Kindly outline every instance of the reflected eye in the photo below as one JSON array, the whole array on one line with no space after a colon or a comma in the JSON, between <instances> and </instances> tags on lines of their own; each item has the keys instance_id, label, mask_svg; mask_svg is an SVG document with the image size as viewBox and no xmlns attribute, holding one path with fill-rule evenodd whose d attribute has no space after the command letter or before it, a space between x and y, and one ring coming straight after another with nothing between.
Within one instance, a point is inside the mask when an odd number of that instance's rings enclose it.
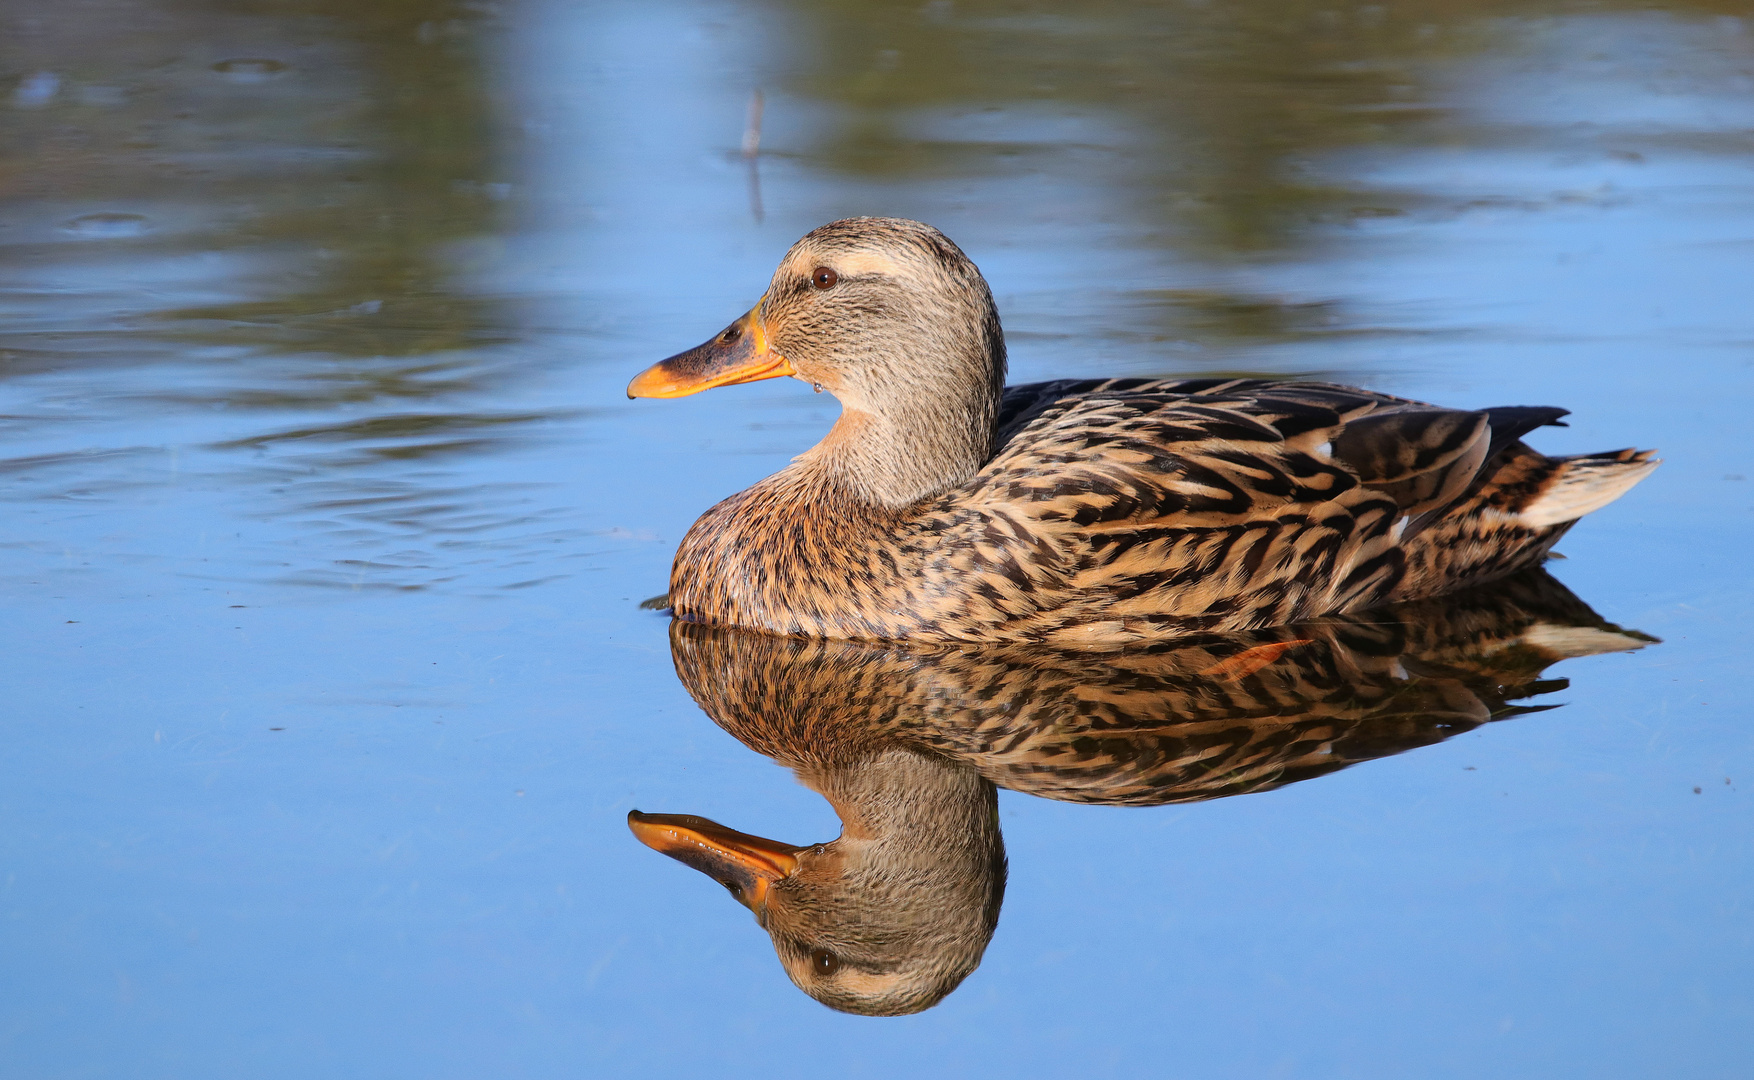
<instances>
[{"instance_id":1,"label":"reflected eye","mask_svg":"<svg viewBox=\"0 0 1754 1080\"><path fill-rule=\"evenodd\" d=\"M825 949L817 948L810 953L811 966L815 973L822 976L832 975L840 965L840 959Z\"/></svg>"},{"instance_id":2,"label":"reflected eye","mask_svg":"<svg viewBox=\"0 0 1754 1080\"><path fill-rule=\"evenodd\" d=\"M818 290L826 290L832 288L838 281L838 274L832 269L825 267L819 267L814 270L811 281Z\"/></svg>"}]
</instances>

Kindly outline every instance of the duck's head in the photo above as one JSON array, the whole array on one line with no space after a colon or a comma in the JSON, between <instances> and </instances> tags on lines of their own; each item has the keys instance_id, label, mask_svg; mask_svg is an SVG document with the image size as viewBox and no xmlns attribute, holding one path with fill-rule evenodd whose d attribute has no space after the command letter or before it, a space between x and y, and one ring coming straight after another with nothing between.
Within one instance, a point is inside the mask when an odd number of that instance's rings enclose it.
<instances>
[{"instance_id":1,"label":"duck's head","mask_svg":"<svg viewBox=\"0 0 1754 1080\"><path fill-rule=\"evenodd\" d=\"M994 788L965 768L921 802L918 792L891 789L886 801L914 805L878 807L863 824L849 815L843 836L832 842L801 847L750 835L692 815L629 814L629 827L643 843L715 878L756 915L791 980L810 996L837 1010L868 1015L899 1015L921 1011L937 1003L977 967L996 926L1005 880L1005 859L997 827ZM918 772L914 762L893 759L871 765L890 782ZM933 820L920 820L923 808Z\"/></svg>"},{"instance_id":2,"label":"duck's head","mask_svg":"<svg viewBox=\"0 0 1754 1080\"><path fill-rule=\"evenodd\" d=\"M861 483L878 502L903 503L972 474L988 458L1005 372L1005 347L992 295L974 262L936 228L901 218L853 218L826 224L798 240L782 260L760 302L708 342L656 364L631 381L629 397L673 398L720 386L788 376L835 394L845 409L838 437L825 441L872 460L853 464L852 472L876 470ZM930 475L884 474L884 455L931 459ZM855 444L878 444L876 454L860 454Z\"/></svg>"}]
</instances>

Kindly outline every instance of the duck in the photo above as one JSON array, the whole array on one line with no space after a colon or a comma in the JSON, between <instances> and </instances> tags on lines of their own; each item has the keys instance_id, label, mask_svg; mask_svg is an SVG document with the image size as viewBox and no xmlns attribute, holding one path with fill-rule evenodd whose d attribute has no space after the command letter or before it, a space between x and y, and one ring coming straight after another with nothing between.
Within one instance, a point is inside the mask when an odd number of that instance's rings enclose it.
<instances>
[{"instance_id":1,"label":"duck","mask_svg":"<svg viewBox=\"0 0 1754 1080\"><path fill-rule=\"evenodd\" d=\"M674 557L667 603L675 618L776 634L854 640L1038 644L1059 648L1112 650L1199 633L1244 631L1418 599L1503 578L1540 563L1577 519L1619 497L1658 465L1652 451L1630 449L1552 458L1529 447L1521 437L1568 414L1552 406L1455 409L1329 382L1248 378L1081 378L1006 387L1006 346L993 296L977 265L940 230L915 220L863 216L831 222L806 234L786 252L759 302L709 341L650 366L628 384L629 398L676 398L723 386L788 376L837 397L842 411L825 437L778 473L710 507L685 534Z\"/></svg>"},{"instance_id":2,"label":"duck","mask_svg":"<svg viewBox=\"0 0 1754 1080\"><path fill-rule=\"evenodd\" d=\"M683 685L710 718L749 748L774 759L830 802L843 827L835 840L801 846L746 833L698 815L630 812L627 823L638 841L715 879L754 914L791 981L811 997L839 1011L873 1015L917 1013L940 1002L978 967L998 925L1009 871L996 803L999 788L1075 804L1145 807L1254 794L1309 780L1552 707L1532 702L1569 685L1544 673L1561 659L1642 649L1656 639L1607 622L1550 575L1535 569L1484 587L1286 627L1196 637L1108 654L1011 645L977 647L794 637L674 620L670 626L672 658Z\"/></svg>"}]
</instances>

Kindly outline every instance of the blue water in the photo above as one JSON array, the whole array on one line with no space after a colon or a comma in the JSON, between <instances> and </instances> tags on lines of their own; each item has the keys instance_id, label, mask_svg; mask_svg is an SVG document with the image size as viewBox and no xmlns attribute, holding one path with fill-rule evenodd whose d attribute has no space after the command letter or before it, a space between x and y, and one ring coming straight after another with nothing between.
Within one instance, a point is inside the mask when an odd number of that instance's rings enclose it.
<instances>
[{"instance_id":1,"label":"blue water","mask_svg":"<svg viewBox=\"0 0 1754 1080\"><path fill-rule=\"evenodd\" d=\"M0 1074L27 1078L734 1076L1743 1077L1754 1046L1754 696L1747 687L1754 465L1745 431L1754 365L1754 23L1717 4L1290 7L611 3L94 6L25 0L0 19L0 550L7 751L0 775ZM1083 806L1000 792L1010 876L999 926L980 968L938 1007L906 1019L842 1016L797 992L748 914L711 882L632 840L627 810L694 813L798 844L832 839L840 825L825 801L704 717L675 677L664 617L636 605L664 589L674 543L707 505L781 467L832 423L834 401L786 380L671 401L626 401L626 379L744 312L798 234L847 214L899 214L938 224L982 266L1005 318L1016 381L1085 374L1308 373L1458 406L1560 404L1574 415L1530 440L1549 454L1657 446L1666 464L1565 538L1554 574L1606 618L1662 644L1557 664L1562 706L1271 792L1157 809ZM756 194L740 147L753 88L766 96Z\"/></svg>"}]
</instances>

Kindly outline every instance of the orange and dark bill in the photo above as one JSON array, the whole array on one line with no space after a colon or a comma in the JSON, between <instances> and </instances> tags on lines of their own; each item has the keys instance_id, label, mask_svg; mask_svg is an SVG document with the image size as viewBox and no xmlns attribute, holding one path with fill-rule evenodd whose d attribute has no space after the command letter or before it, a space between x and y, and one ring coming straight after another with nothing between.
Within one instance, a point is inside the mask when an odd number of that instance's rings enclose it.
<instances>
[{"instance_id":1,"label":"orange and dark bill","mask_svg":"<svg viewBox=\"0 0 1754 1080\"><path fill-rule=\"evenodd\" d=\"M635 810L628 814L628 826L642 843L716 879L761 920L765 917L768 890L772 883L791 874L798 866L797 854L802 848L739 832L702 817L691 815L645 814Z\"/></svg>"},{"instance_id":2,"label":"orange and dark bill","mask_svg":"<svg viewBox=\"0 0 1754 1080\"><path fill-rule=\"evenodd\" d=\"M715 387L791 375L795 371L785 358L770 350L759 318L760 304L708 342L660 362L636 376L627 388L628 397L671 398L686 396Z\"/></svg>"}]
</instances>

